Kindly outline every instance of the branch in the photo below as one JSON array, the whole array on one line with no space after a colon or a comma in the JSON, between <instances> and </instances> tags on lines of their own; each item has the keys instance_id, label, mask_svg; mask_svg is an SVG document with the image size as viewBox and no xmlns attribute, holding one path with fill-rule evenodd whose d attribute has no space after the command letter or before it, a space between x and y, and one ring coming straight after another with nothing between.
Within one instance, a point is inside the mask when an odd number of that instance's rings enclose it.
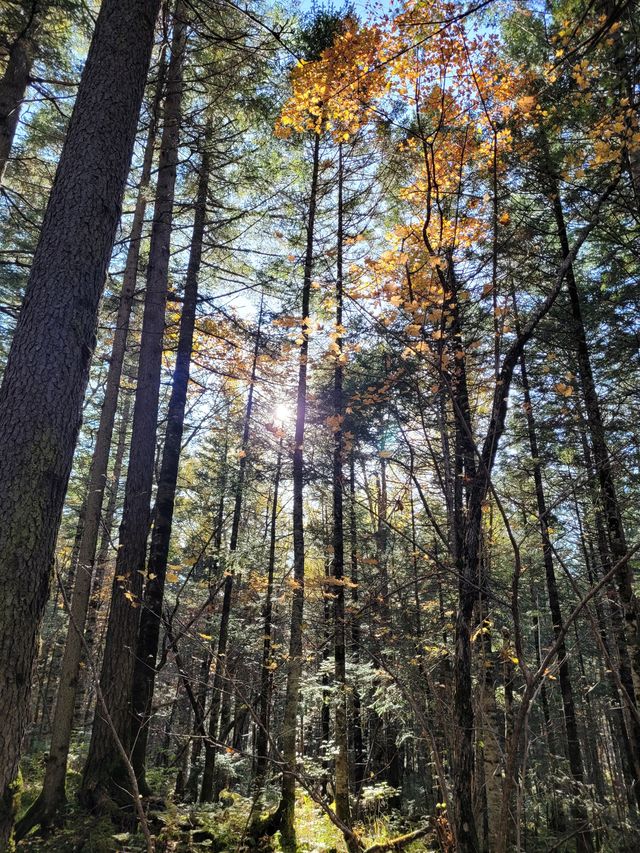
<instances>
[{"instance_id":1,"label":"branch","mask_svg":"<svg viewBox=\"0 0 640 853\"><path fill-rule=\"evenodd\" d=\"M508 395L515 367L526 344L530 339L541 320L545 317L553 306L561 291L566 273L575 260L580 249L589 235L599 222L601 209L619 182L619 175L597 199L590 222L582 229L573 246L559 267L554 285L545 299L525 325L521 332L505 356L495 388L491 419L482 449L482 461L485 472L491 471L497 450L498 443L504 429L507 407Z\"/></svg>"},{"instance_id":2,"label":"branch","mask_svg":"<svg viewBox=\"0 0 640 853\"><path fill-rule=\"evenodd\" d=\"M409 833L384 842L375 843L364 850L363 853L385 853L383 851L398 850L417 839L425 836L430 830L430 826L424 826Z\"/></svg>"}]
</instances>

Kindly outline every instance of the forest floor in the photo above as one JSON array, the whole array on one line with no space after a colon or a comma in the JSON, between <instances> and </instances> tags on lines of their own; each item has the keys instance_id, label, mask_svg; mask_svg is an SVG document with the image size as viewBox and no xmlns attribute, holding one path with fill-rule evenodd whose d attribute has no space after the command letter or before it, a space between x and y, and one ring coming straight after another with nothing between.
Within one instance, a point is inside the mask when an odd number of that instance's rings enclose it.
<instances>
[{"instance_id":1,"label":"forest floor","mask_svg":"<svg viewBox=\"0 0 640 853\"><path fill-rule=\"evenodd\" d=\"M235 853L247 849L242 843L248 824L252 802L249 798L224 792L223 803L207 805L183 803L177 804L167 797L164 809L150 812L149 819L151 830L156 839L158 853L186 853L190 851L213 851L217 853ZM95 818L77 806L76 793L80 780L79 771L72 768L67 777L68 803L61 816L61 826L47 835L31 834L19 844L17 850L44 853L136 853L145 849L143 835L119 830L108 817ZM341 833L308 795L299 791L296 812L296 831L299 853L348 853ZM397 812L381 812L370 817L366 824L356 826L366 845L387 840L412 828ZM33 761L23 767L23 787L20 813L24 812L39 793L44 763ZM404 847L405 853L427 853L434 848L426 838ZM259 853L282 853L277 833L270 846L262 846ZM158 791L162 786L162 771L154 771ZM71 767L78 763L72 755Z\"/></svg>"}]
</instances>

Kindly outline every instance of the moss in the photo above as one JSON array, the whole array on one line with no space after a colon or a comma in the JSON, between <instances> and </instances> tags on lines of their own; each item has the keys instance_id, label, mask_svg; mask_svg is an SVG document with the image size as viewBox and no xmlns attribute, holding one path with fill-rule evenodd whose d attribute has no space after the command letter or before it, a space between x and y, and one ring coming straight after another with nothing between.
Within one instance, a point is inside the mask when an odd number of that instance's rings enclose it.
<instances>
[{"instance_id":1,"label":"moss","mask_svg":"<svg viewBox=\"0 0 640 853\"><path fill-rule=\"evenodd\" d=\"M310 851L326 853L346 853L347 849L342 833L334 825L329 818L306 793L299 792L296 801L296 817L295 821L297 849L302 853ZM276 850L281 851L280 838L279 833L276 837Z\"/></svg>"},{"instance_id":2,"label":"moss","mask_svg":"<svg viewBox=\"0 0 640 853\"><path fill-rule=\"evenodd\" d=\"M23 778L19 769L16 779L6 787L0 800L0 813L4 822L5 819L9 819L13 822L19 810L20 806L23 789ZM15 844L11 838L7 849L7 853L12 853L15 849Z\"/></svg>"},{"instance_id":3,"label":"moss","mask_svg":"<svg viewBox=\"0 0 640 853\"><path fill-rule=\"evenodd\" d=\"M93 819L87 818L84 814L71 810L67 814L67 818L64 828L58 828L53 834L46 836L28 836L21 844L19 849L38 851L38 853L64 853L71 850L81 853L114 853L123 849L123 845L118 843L115 837L117 831L109 818ZM136 850L140 848L132 844L130 850Z\"/></svg>"}]
</instances>

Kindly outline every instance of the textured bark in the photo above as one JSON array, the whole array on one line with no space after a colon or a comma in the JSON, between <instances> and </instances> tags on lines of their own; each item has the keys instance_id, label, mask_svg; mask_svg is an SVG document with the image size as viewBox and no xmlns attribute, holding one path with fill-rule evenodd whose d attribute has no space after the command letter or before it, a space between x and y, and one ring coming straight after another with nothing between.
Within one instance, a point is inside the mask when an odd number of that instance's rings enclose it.
<instances>
[{"instance_id":1,"label":"textured bark","mask_svg":"<svg viewBox=\"0 0 640 853\"><path fill-rule=\"evenodd\" d=\"M28 703L37 634L47 596L55 541L80 421L81 404L94 345L98 305L113 244L151 52L159 0L103 0L33 262L31 274L0 391L0 443L3 448L3 478L0 487L0 669L3 673L0 701L0 847L7 846L11 823L12 786L17 770L21 742L28 717Z\"/></svg>"},{"instance_id":2,"label":"textured bark","mask_svg":"<svg viewBox=\"0 0 640 853\"><path fill-rule=\"evenodd\" d=\"M216 741L221 708L223 704L223 690L229 689L227 674L227 653L229 621L231 610L234 574L233 562L226 572L215 669L212 690L212 697L209 721L209 738L205 743L205 759L200 797L200 802L211 802L214 798L215 767L216 749L214 742ZM247 448L249 443L258 357L260 347L263 310L263 303L261 300L248 394L242 433L241 452L237 479L235 485L234 508L229 546L229 553L233 556L237 550L247 463Z\"/></svg>"},{"instance_id":3,"label":"textured bark","mask_svg":"<svg viewBox=\"0 0 640 853\"><path fill-rule=\"evenodd\" d=\"M6 168L10 158L22 106L30 80L30 75L35 53L33 26L18 36L10 47L8 59L4 74L0 82L0 185L3 181Z\"/></svg>"},{"instance_id":4,"label":"textured bark","mask_svg":"<svg viewBox=\"0 0 640 853\"><path fill-rule=\"evenodd\" d=\"M42 792L16 828L16 838L21 838L36 824L49 824L53 819L59 806L65 799L65 780L83 649L82 636L87 617L105 486L130 319L137 277L140 244L142 237L147 193L151 172L155 135L155 118L149 127L137 200L134 213L104 396L89 476L71 605L71 615L58 686L52 730L52 735ZM153 113L155 117L161 96L163 81L161 72L155 97Z\"/></svg>"},{"instance_id":5,"label":"textured bark","mask_svg":"<svg viewBox=\"0 0 640 853\"><path fill-rule=\"evenodd\" d=\"M282 730L282 755L285 762L282 779L282 794L280 807L282 844L285 849L295 849L295 777L293 772L296 766L296 729L302 661L305 565L303 496L304 488L304 443L307 385L308 323L313 266L313 253L318 182L320 138L316 133L313 146L311 183L308 208L302 303L302 321L301 333L302 343L300 347L293 461L293 558L294 584L292 601L288 667Z\"/></svg>"},{"instance_id":6,"label":"textured bark","mask_svg":"<svg viewBox=\"0 0 640 853\"><path fill-rule=\"evenodd\" d=\"M145 776L145 767L148 730L155 683L155 671L160 631L162 608L182 441L198 295L198 281L202 254L210 164L210 156L206 141L200 169L190 253L184 289L177 354L167 418L167 425L155 504L155 513L148 564L147 580L139 628L132 694L134 712L132 738L134 746L132 761L142 793L149 791Z\"/></svg>"},{"instance_id":7,"label":"textured bark","mask_svg":"<svg viewBox=\"0 0 640 853\"><path fill-rule=\"evenodd\" d=\"M134 654L145 563L155 456L162 352L168 279L168 268L182 95L182 67L186 33L182 4L178 3L175 13L159 163L139 361L138 378L134 407L131 446L111 605L100 682L110 716L119 738L128 751L130 743L130 698L134 661ZM87 806L96 806L111 793L115 797L128 790L129 781L119 754L115 752L111 729L98 706L82 784L81 799Z\"/></svg>"},{"instance_id":8,"label":"textured bark","mask_svg":"<svg viewBox=\"0 0 640 853\"><path fill-rule=\"evenodd\" d=\"M479 555L481 543L481 508L488 486L488 474L486 481L480 483L475 460L465 358L455 358L455 371L452 380L452 398L455 420L455 476L453 486L453 511L454 529L452 537L454 557L459 577L459 599L455 635L454 680L454 716L456 723L456 752L453 763L454 773L454 817L456 824L456 837L462 853L474 853L480 849L473 798L473 787L475 768L473 743L475 720L472 699L472 653L471 638L472 618L480 587ZM454 272L450 264L449 272L450 286L454 295L451 304L454 319L449 339L458 351L463 345ZM465 489L463 483L475 483L478 489L472 502L470 488Z\"/></svg>"}]
</instances>

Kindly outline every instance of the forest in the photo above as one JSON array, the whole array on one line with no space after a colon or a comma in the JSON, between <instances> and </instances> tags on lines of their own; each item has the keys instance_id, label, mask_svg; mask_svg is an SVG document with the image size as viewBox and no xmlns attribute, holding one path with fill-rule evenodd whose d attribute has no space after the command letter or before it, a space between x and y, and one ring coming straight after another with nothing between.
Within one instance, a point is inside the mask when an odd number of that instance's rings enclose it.
<instances>
[{"instance_id":1,"label":"forest","mask_svg":"<svg viewBox=\"0 0 640 853\"><path fill-rule=\"evenodd\" d=\"M632 853L640 844L640 13L632 0L187 0L0 0L0 851L315 853Z\"/></svg>"}]
</instances>

